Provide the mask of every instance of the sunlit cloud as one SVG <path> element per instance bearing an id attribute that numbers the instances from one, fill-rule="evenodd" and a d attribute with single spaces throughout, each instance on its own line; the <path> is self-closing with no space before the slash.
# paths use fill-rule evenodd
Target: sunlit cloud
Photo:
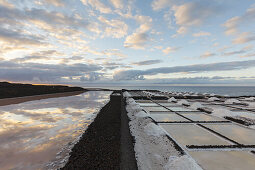
<path id="1" fill-rule="evenodd" d="M 95 9 L 102 13 L 110 13 L 112 12 L 111 8 L 110 8 L 104 4 L 104 3 L 99 0 L 81 0 L 81 2 L 85 5 L 89 5 Z"/>
<path id="2" fill-rule="evenodd" d="M 160 60 L 144 60 L 146 61 L 142 61 L 131 63 L 134 65 L 142 66 L 143 65 L 148 65 L 157 64 L 163 62 Z"/>
<path id="3" fill-rule="evenodd" d="M 216 55 L 216 54 L 208 51 L 208 52 L 203 53 L 200 57 L 202 58 L 206 58 L 211 57 Z"/>
<path id="4" fill-rule="evenodd" d="M 255 35 L 251 32 L 243 32 L 243 33 L 238 35 L 233 41 L 234 44 L 242 44 L 247 43 L 253 41 L 255 41 Z"/>
<path id="5" fill-rule="evenodd" d="M 155 68 L 144 70 L 127 70 L 115 72 L 114 77 L 114 79 L 119 80 L 133 80 L 144 79 L 145 74 L 146 75 L 156 75 L 162 73 L 162 74 L 177 73 L 183 72 L 194 73 L 210 72 L 215 71 L 237 70 L 250 68 L 255 66 L 255 60 L 252 60 L 248 61 L 243 61 L 227 62 L 217 63 L 207 64 L 191 65 L 183 66 L 167 67 L 163 67 Z"/>
<path id="6" fill-rule="evenodd" d="M 180 48 L 178 47 L 168 47 L 164 49 L 161 51 L 165 54 L 168 54 L 174 52 L 175 52 Z"/>
<path id="7" fill-rule="evenodd" d="M 211 33 L 207 32 L 199 31 L 201 32 L 193 33 L 192 36 L 197 37 L 210 36 L 211 36 Z"/>

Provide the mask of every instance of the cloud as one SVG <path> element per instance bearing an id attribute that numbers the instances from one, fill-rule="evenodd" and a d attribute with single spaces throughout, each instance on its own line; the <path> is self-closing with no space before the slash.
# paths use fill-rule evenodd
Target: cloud
<path id="1" fill-rule="evenodd" d="M 144 65 L 148 65 L 157 64 L 163 62 L 160 60 L 147 60 L 143 61 L 137 62 L 132 63 L 132 64 L 140 66 Z"/>
<path id="2" fill-rule="evenodd" d="M 198 37 L 207 36 L 211 36 L 211 33 L 210 32 L 206 32 L 200 31 L 201 32 L 193 33 L 192 36 L 194 37 Z"/>
<path id="3" fill-rule="evenodd" d="M 104 35 L 108 37 L 109 36 L 115 38 L 121 38 L 127 35 L 128 27 L 128 25 L 124 22 L 120 20 L 115 19 L 109 20 L 108 20 L 102 16 L 99 16 L 98 19 L 101 23 L 103 23 L 105 28 L 104 29 L 103 34 L 104 32 Z"/>
<path id="4" fill-rule="evenodd" d="M 225 28 L 225 34 L 228 35 L 234 35 L 238 33 L 238 29 L 239 27 L 244 25 L 245 24 L 253 24 L 251 23 L 255 22 L 255 7 L 250 6 L 252 7 L 248 8 L 244 14 L 240 16 L 236 16 L 231 18 L 224 23 L 223 25 Z"/>
<path id="5" fill-rule="evenodd" d="M 233 40 L 234 45 L 235 44 L 243 44 L 248 42 L 255 41 L 255 35 L 253 33 L 249 32 L 244 32 L 240 34 Z"/>
<path id="6" fill-rule="evenodd" d="M 53 27 L 59 27 L 63 28 L 67 27 L 85 29 L 91 30 L 91 27 L 95 25 L 89 22 L 84 19 L 80 19 L 76 17 L 68 16 L 64 15 L 63 13 L 55 12 L 50 12 L 43 9 L 34 8 L 21 10 L 16 8 L 8 8 L 1 6 L 0 7 L 0 21 L 6 24 L 12 25 L 14 23 L 18 25 L 24 26 L 24 21 L 31 22 L 35 24 L 38 23 L 38 24 L 50 25 Z M 43 26 L 41 25 L 38 27 Z"/>
<path id="7" fill-rule="evenodd" d="M 206 52 L 199 57 L 204 58 L 215 56 L 217 54 L 209 52 Z"/>
<path id="8" fill-rule="evenodd" d="M 240 61 L 226 62 L 207 64 L 200 64 L 183 66 L 167 67 L 163 67 L 155 68 L 144 70 L 129 70 L 119 71 L 114 73 L 113 78 L 116 80 L 136 80 L 140 77 L 142 77 L 148 75 L 166 74 L 173 73 L 179 73 L 183 72 L 192 73 L 209 72 L 214 71 L 223 71 L 238 70 L 250 68 L 255 67 L 255 60 L 249 60 L 247 61 Z"/>
<path id="9" fill-rule="evenodd" d="M 91 64 L 50 64 L 28 63 L 17 63 L 10 61 L 0 61 L 0 79 L 2 80 L 15 81 L 33 81 L 37 80 L 40 82 L 49 82 L 54 83 L 63 82 L 63 78 L 66 77 L 85 76 L 83 75 L 94 74 L 91 72 L 96 72 L 102 70 L 103 68 L 102 66 Z"/>
<path id="10" fill-rule="evenodd" d="M 255 57 L 255 53 L 248 53 L 250 54 L 246 54 L 239 57 L 245 58 L 248 57 Z"/>
<path id="11" fill-rule="evenodd" d="M 133 34 L 127 37 L 126 38 L 126 39 L 124 43 L 124 47 L 138 49 L 144 49 L 144 48 L 146 44 L 149 39 L 148 35 L 145 33 L 133 33 Z"/>
<path id="12" fill-rule="evenodd" d="M 202 24 L 210 18 L 216 14 L 221 10 L 221 7 L 218 6 L 215 1 L 206 1 L 202 0 L 204 1 L 198 1 L 186 3 L 183 4 L 178 6 L 179 5 L 174 5 L 172 9 L 173 9 L 174 13 L 175 21 L 176 19 L 176 24 L 180 26 L 180 27 L 177 32 L 177 33 L 181 34 L 185 34 L 190 26 L 198 26 Z"/>
<path id="13" fill-rule="evenodd" d="M 88 5 L 92 6 L 93 8 L 97 10 L 101 13 L 106 14 L 112 13 L 112 12 L 111 8 L 108 7 L 103 3 L 99 0 L 81 0 L 82 3 L 87 6 Z"/>
<path id="14" fill-rule="evenodd" d="M 27 56 L 13 59 L 11 61 L 20 63 L 25 62 L 35 62 L 35 60 L 42 60 L 47 61 L 48 59 L 48 61 L 53 59 L 55 59 L 51 57 L 53 56 L 57 56 L 64 55 L 64 54 L 59 52 L 55 50 L 45 50 L 47 51 L 42 51 L 34 52 Z"/>
<path id="15" fill-rule="evenodd" d="M 239 54 L 243 54 L 248 52 L 253 49 L 253 46 L 251 45 L 249 45 L 242 48 L 243 49 L 233 51 L 227 52 L 222 53 L 223 56 L 230 56 Z"/>
<path id="16" fill-rule="evenodd" d="M 8 8 L 14 8 L 14 5 L 10 3 L 6 0 L 0 0 L 0 5 Z"/>
<path id="17" fill-rule="evenodd" d="M 175 5 L 175 0 L 153 0 L 151 5 L 153 10 L 158 11 L 156 10 L 160 10 L 164 8 L 171 7 L 174 3 Z"/>
<path id="18" fill-rule="evenodd" d="M 123 1 L 121 0 L 110 0 L 110 1 L 115 8 L 122 9 L 124 6 Z"/>
<path id="19" fill-rule="evenodd" d="M 93 81 L 100 80 L 103 75 L 102 73 L 98 73 L 92 72 L 93 73 L 88 73 L 80 78 L 81 83 L 82 82 L 89 81 Z"/>
<path id="20" fill-rule="evenodd" d="M 138 49 L 144 49 L 147 44 L 147 43 L 150 39 L 149 38 L 148 31 L 151 29 L 152 25 L 152 18 L 148 17 L 150 16 L 144 16 L 139 15 L 135 16 L 136 21 L 141 25 L 136 29 L 134 33 L 126 37 L 126 39 L 124 43 L 124 47 Z"/>
<path id="21" fill-rule="evenodd" d="M 165 54 L 168 54 L 176 51 L 180 48 L 178 47 L 168 47 L 164 49 L 161 51 Z"/>
<path id="22" fill-rule="evenodd" d="M 64 1 L 62 0 L 44 0 L 45 3 L 59 7 L 64 7 L 65 5 Z"/>
<path id="23" fill-rule="evenodd" d="M 24 45 L 40 45 L 44 44 L 43 39 L 44 38 L 32 35 L 25 34 L 21 34 L 20 31 L 15 31 L 8 29 L 7 29 L 0 27 L 0 41 L 4 42 L 5 43 L 17 45 L 23 44 Z"/>

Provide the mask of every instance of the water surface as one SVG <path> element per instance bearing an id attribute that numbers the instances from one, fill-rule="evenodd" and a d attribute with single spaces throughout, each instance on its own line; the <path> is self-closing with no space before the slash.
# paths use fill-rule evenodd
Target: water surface
<path id="1" fill-rule="evenodd" d="M 41 169 L 56 168 L 64 164 L 70 150 L 73 145 L 91 122 L 91 120 L 96 114 L 102 106 L 104 106 L 109 99 L 110 92 L 90 91 L 92 92 L 86 92 L 78 95 L 66 97 L 52 98 L 27 102 L 23 103 L 4 106 L 0 106 L 0 169 Z"/>

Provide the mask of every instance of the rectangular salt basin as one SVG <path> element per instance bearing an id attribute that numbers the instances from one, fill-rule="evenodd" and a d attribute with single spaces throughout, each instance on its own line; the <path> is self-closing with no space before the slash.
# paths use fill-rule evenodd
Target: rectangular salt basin
<path id="1" fill-rule="evenodd" d="M 140 106 L 145 107 L 143 106 L 148 107 L 158 107 L 156 106 L 160 107 L 161 106 L 155 103 L 139 103 Z"/>
<path id="2" fill-rule="evenodd" d="M 198 151 L 200 152 L 194 151 L 190 151 L 189 153 L 203 169 L 208 170 L 216 170 L 214 169 L 221 170 L 251 170 L 255 168 L 255 156 L 248 152 L 242 151 Z"/>
<path id="3" fill-rule="evenodd" d="M 184 116 L 194 121 L 226 121 L 225 119 L 216 117 L 214 116 L 207 115 L 202 113 L 198 114 L 199 113 L 193 113 L 189 114 L 183 114 Z"/>
<path id="4" fill-rule="evenodd" d="M 135 100 L 135 102 L 140 103 L 152 103 L 152 101 L 150 100 Z"/>
<path id="5" fill-rule="evenodd" d="M 166 107 L 173 111 L 194 111 L 196 110 L 188 109 L 190 108 L 180 107 Z"/>
<path id="6" fill-rule="evenodd" d="M 176 113 L 183 114 L 204 114 L 206 112 L 196 111 L 191 111 L 193 112 L 189 111 L 181 111 Z"/>
<path id="7" fill-rule="evenodd" d="M 177 104 L 173 103 L 158 103 L 161 105 L 166 107 L 169 106 L 174 106 L 172 107 L 179 106 Z"/>
<path id="8" fill-rule="evenodd" d="M 154 102 L 159 103 L 168 103 L 168 101 L 166 100 L 153 100 Z"/>
<path id="9" fill-rule="evenodd" d="M 157 122 L 166 122 L 181 121 L 188 121 L 188 120 L 176 114 L 151 114 L 150 116 Z"/>
<path id="10" fill-rule="evenodd" d="M 203 126 L 205 126 L 212 129 L 229 138 L 239 143 L 244 144 L 251 145 L 255 145 L 255 131 L 254 129 L 250 129 L 240 126 L 233 124 L 207 124 Z"/>
<path id="11" fill-rule="evenodd" d="M 150 114 L 177 114 L 175 112 L 167 111 L 151 111 Z"/>
<path id="12" fill-rule="evenodd" d="M 142 107 L 143 109 L 150 112 L 153 111 L 170 111 L 166 109 L 167 108 L 161 107 Z"/>
<path id="13" fill-rule="evenodd" d="M 171 136 L 177 140 L 177 142 L 185 146 L 186 145 L 229 145 L 230 143 L 212 134 L 206 130 L 199 127 L 193 124 L 160 124 L 160 126 L 164 128 Z"/>

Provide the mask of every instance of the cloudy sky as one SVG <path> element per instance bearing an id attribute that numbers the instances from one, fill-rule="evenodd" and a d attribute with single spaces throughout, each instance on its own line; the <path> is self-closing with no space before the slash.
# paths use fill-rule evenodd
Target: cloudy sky
<path id="1" fill-rule="evenodd" d="M 81 84 L 96 83 L 158 83 L 191 84 L 232 84 L 255 85 L 255 0 L 249 0 L 128 0 L 0 0 L 0 81 L 39 83 Z"/>

